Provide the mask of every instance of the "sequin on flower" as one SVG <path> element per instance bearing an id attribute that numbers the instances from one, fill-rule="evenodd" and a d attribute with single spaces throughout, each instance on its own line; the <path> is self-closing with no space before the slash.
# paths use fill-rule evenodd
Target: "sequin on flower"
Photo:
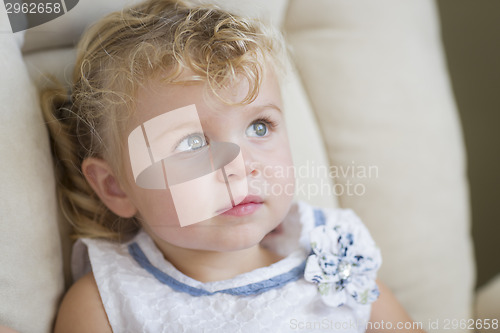
<path id="1" fill-rule="evenodd" d="M 374 302 L 379 297 L 379 291 L 375 282 L 376 274 L 381 262 L 380 252 L 371 237 L 368 231 L 351 211 L 345 211 L 339 217 L 341 221 L 333 225 L 329 224 L 316 227 L 311 231 L 310 238 L 312 252 L 307 261 L 304 276 L 306 280 L 317 284 L 319 293 L 326 304 L 333 307 L 341 306 L 347 302 L 347 298 L 351 297 L 360 304 L 368 304 Z"/>

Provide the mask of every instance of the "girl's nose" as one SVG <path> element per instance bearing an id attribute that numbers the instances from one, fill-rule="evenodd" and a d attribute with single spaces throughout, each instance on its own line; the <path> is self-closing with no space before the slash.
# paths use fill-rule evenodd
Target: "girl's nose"
<path id="1" fill-rule="evenodd" d="M 250 177 L 255 177 L 259 175 L 262 165 L 258 162 L 251 158 L 250 154 L 243 154 L 243 158 L 245 162 L 245 174 Z"/>
<path id="2" fill-rule="evenodd" d="M 211 150 L 212 166 L 214 170 L 220 169 L 217 173 L 219 182 L 230 182 L 246 178 L 246 167 L 241 148 L 236 144 L 228 142 L 217 142 L 211 144 L 210 148 Z"/>
<path id="3" fill-rule="evenodd" d="M 254 159 L 249 149 L 245 149 L 244 147 L 238 146 L 239 150 L 239 157 L 230 163 L 225 167 L 225 171 L 229 181 L 232 179 L 240 179 L 244 177 L 255 177 L 259 174 L 262 167 L 261 163 Z"/>
<path id="4" fill-rule="evenodd" d="M 243 158 L 243 151 L 238 145 L 226 142 L 224 143 L 219 143 L 219 147 L 211 145 L 214 153 L 222 153 L 226 160 L 224 165 L 220 165 L 220 169 L 216 171 L 219 184 L 223 183 L 226 187 L 231 201 L 232 206 L 234 206 L 241 202 L 248 194 L 247 164 L 245 162 Z M 224 148 L 224 152 L 219 150 L 220 146 Z"/>

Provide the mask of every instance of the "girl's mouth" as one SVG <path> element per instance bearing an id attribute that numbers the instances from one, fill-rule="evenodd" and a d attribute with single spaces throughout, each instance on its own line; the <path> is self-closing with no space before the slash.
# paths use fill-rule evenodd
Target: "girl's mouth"
<path id="1" fill-rule="evenodd" d="M 219 214 L 221 215 L 232 216 L 244 216 L 253 214 L 256 211 L 263 205 L 264 201 L 261 197 L 250 195 L 243 199 L 240 203 L 234 206 L 230 209 Z"/>

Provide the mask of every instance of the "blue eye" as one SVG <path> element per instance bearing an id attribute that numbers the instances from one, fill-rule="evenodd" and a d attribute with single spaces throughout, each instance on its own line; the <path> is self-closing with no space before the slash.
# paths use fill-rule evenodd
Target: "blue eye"
<path id="1" fill-rule="evenodd" d="M 267 135 L 268 133 L 268 126 L 266 122 L 262 121 L 257 121 L 253 123 L 246 129 L 246 134 L 250 137 L 263 137 Z"/>
<path id="2" fill-rule="evenodd" d="M 194 134 L 190 134 L 180 141 L 176 148 L 177 151 L 183 151 L 181 152 L 190 151 L 195 151 L 202 148 L 207 145 L 207 143 L 204 135 L 200 133 L 196 133 Z"/>

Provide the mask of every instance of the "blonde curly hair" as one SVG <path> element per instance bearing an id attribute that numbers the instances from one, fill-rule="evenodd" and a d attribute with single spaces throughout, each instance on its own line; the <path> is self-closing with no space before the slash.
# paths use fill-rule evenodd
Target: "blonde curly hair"
<path id="1" fill-rule="evenodd" d="M 117 163 L 123 154 L 124 128 L 130 115 L 134 110 L 134 97 L 138 88 L 148 80 L 155 78 L 167 83 L 205 82 L 216 96 L 219 88 L 229 86 L 235 79 L 243 77 L 249 82 L 248 92 L 240 104 L 251 103 L 258 94 L 266 64 L 272 64 L 274 68 L 283 68 L 284 50 L 282 37 L 277 31 L 257 21 L 236 16 L 212 6 L 195 6 L 181 1 L 167 0 L 149 0 L 127 9 L 110 14 L 94 25 L 84 34 L 78 46 L 78 55 L 74 71 L 72 88 L 70 96 L 61 88 L 46 89 L 41 95 L 42 109 L 50 132 L 58 184 L 58 197 L 63 216 L 73 225 L 74 237 L 106 238 L 112 240 L 122 240 L 135 233 L 139 226 L 134 218 L 127 219 L 117 216 L 103 204 L 84 178 L 81 168 L 83 160 L 89 157 L 99 157 L 108 161 L 119 176 L 123 172 Z M 193 74 L 187 79 L 180 77 L 187 70 Z"/>

